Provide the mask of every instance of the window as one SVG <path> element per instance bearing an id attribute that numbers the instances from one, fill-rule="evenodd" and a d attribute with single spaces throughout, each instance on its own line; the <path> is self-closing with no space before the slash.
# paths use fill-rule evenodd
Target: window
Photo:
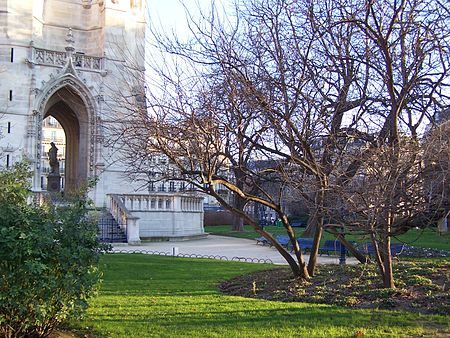
<path id="1" fill-rule="evenodd" d="M 52 141 L 56 141 L 56 131 L 51 131 L 51 139 Z"/>
<path id="2" fill-rule="evenodd" d="M 165 184 L 163 183 L 159 185 L 158 191 L 163 192 L 165 192 Z"/>
<path id="3" fill-rule="evenodd" d="M 7 133 L 10 134 L 11 132 L 11 122 L 8 122 L 7 127 Z"/>
<path id="4" fill-rule="evenodd" d="M 49 126 L 55 126 L 57 125 L 57 121 L 54 117 L 50 116 L 48 118 L 48 122 Z"/>
<path id="5" fill-rule="evenodd" d="M 170 192 L 174 192 L 175 190 L 175 182 L 169 182 L 169 190 Z"/>
<path id="6" fill-rule="evenodd" d="M 13 94 L 11 89 L 9 92 L 9 101 L 12 101 L 12 96 Z"/>
<path id="7" fill-rule="evenodd" d="M 184 191 L 185 189 L 185 182 L 181 182 L 180 184 L 179 191 Z"/>
<path id="8" fill-rule="evenodd" d="M 150 182 L 148 188 L 149 192 L 151 192 L 155 191 L 154 182 Z"/>

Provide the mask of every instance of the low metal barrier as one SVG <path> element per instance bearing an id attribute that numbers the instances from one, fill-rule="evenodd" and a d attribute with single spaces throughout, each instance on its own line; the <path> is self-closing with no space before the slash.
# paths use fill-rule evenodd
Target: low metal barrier
<path id="1" fill-rule="evenodd" d="M 153 255 L 168 256 L 184 258 L 193 258 L 208 259 L 212 259 L 226 261 L 234 261 L 251 263 L 270 264 L 274 264 L 271 259 L 266 259 L 243 257 L 239 257 L 235 256 L 231 258 L 221 255 L 213 255 L 191 254 L 174 254 L 171 252 L 163 252 L 151 250 L 126 250 L 114 249 L 107 252 L 109 253 L 132 254 L 146 254 Z"/>

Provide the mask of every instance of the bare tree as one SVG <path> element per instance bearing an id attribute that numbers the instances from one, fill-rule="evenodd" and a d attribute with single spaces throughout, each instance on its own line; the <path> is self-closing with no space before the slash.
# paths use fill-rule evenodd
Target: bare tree
<path id="1" fill-rule="evenodd" d="M 421 200 L 421 183 L 411 168 L 419 169 L 417 160 L 420 152 L 414 148 L 414 143 L 418 141 L 419 130 L 423 126 L 427 116 L 433 116 L 448 105 L 448 96 L 444 93 L 449 84 L 449 47 L 448 30 L 449 16 L 442 3 L 435 1 L 382 1 L 368 3 L 358 11 L 347 12 L 347 20 L 343 20 L 345 25 L 349 24 L 358 28 L 362 36 L 370 47 L 371 55 L 370 60 L 371 79 L 370 86 L 376 89 L 378 100 L 373 102 L 374 115 L 380 117 L 384 122 L 376 135 L 377 144 L 375 153 L 382 163 L 372 162 L 371 166 L 365 170 L 363 175 L 384 175 L 387 179 L 379 181 L 378 191 L 386 193 L 387 200 L 379 205 L 384 206 L 376 212 L 376 227 L 374 245 L 381 247 L 381 258 L 377 259 L 385 287 L 395 287 L 392 271 L 392 259 L 390 249 L 390 237 L 395 231 L 391 228 L 401 219 L 398 215 L 412 214 L 423 211 L 415 202 Z M 358 159 L 359 167 L 371 162 L 373 146 L 362 159 Z M 411 138 L 410 142 L 403 141 L 404 134 Z M 406 192 L 408 199 L 404 200 Z"/>
<path id="2" fill-rule="evenodd" d="M 434 0 L 418 1 L 321 1 L 253 0 L 235 4 L 235 14 L 224 20 L 215 10 L 197 20 L 187 12 L 193 38 L 187 41 L 153 31 L 153 42 L 160 54 L 154 54 L 148 65 L 151 76 L 144 106 L 137 109 L 130 104 L 130 120 L 123 123 L 123 147 L 130 156 L 130 170 L 145 181 L 153 157 L 163 154 L 170 159 L 170 168 L 161 173 L 164 178 L 187 180 L 253 225 L 256 231 L 269 239 L 287 260 L 296 276 L 308 277 L 314 273 L 324 220 L 333 208 L 330 204 L 330 196 L 350 185 L 374 164 L 378 153 L 385 163 L 400 169 L 407 161 L 403 148 L 419 142 L 421 128 L 448 104 L 447 92 L 449 71 L 448 9 L 445 4 Z M 314 235 L 314 246 L 307 269 L 293 229 L 282 206 L 285 195 L 296 193 L 310 208 L 309 232 Z M 248 202 L 258 203 L 274 210 L 282 220 L 292 244 L 295 260 L 243 210 Z M 380 210 L 377 220 L 378 242 L 389 248 L 390 222 L 379 219 L 389 214 Z M 385 286 L 393 287 L 391 254 L 387 249 L 382 254 Z M 218 193 L 219 184 L 237 197 L 235 205 Z M 251 164 L 258 159 L 270 164 L 262 168 Z M 276 189 L 267 189 L 267 182 L 276 183 Z M 355 155 L 355 146 L 359 144 L 365 146 Z M 411 142 L 401 142 L 403 136 Z M 400 199 L 390 204 L 402 203 Z"/>
<path id="3" fill-rule="evenodd" d="M 436 135 L 430 136 L 420 144 L 409 137 L 402 137 L 395 147 L 385 145 L 367 150 L 361 150 L 348 157 L 351 162 L 355 157 L 364 155 L 364 160 L 355 175 L 343 185 L 330 185 L 330 201 L 325 208 L 331 218 L 343 226 L 346 233 L 358 234 L 371 240 L 374 254 L 384 286 L 391 287 L 395 285 L 390 264 L 391 258 L 390 238 L 404 233 L 413 228 L 424 227 L 434 224 L 442 217 L 449 206 L 448 193 L 443 189 L 449 178 L 448 162 L 449 154 L 448 130 L 446 141 Z M 396 147 L 398 147 L 402 150 L 398 153 Z"/>
<path id="4" fill-rule="evenodd" d="M 449 65 L 448 12 L 444 10 L 442 3 L 434 1 L 399 1 L 355 2 L 325 1 L 309 5 L 307 13 L 312 33 L 306 35 L 317 37 L 309 45 L 306 64 L 308 73 L 301 92 L 304 97 L 302 110 L 278 110 L 260 93 L 260 99 L 274 125 L 276 132 L 289 151 L 279 155 L 304 168 L 309 177 L 299 175 L 290 177 L 311 206 L 311 225 L 316 228 L 315 245 L 321 235 L 324 211 L 331 186 L 346 187 L 374 152 L 386 153 L 386 146 L 391 150 L 388 162 L 395 168 L 395 161 L 405 163 L 400 157 L 410 151 L 408 143 L 400 142 L 401 135 L 407 135 L 417 142 L 422 127 L 440 111 L 448 106 Z M 386 236 L 378 236 L 378 242 L 385 248 L 382 274 L 385 287 L 393 287 L 391 255 L 389 251 L 390 230 L 380 225 Z M 369 146 L 358 156 L 349 159 L 357 143 Z M 309 268 L 312 275 L 317 251 L 316 247 L 312 251 Z M 275 80 L 287 78 L 274 73 Z M 292 87 L 282 84 L 280 91 Z M 385 209 L 382 214 L 387 215 Z"/>

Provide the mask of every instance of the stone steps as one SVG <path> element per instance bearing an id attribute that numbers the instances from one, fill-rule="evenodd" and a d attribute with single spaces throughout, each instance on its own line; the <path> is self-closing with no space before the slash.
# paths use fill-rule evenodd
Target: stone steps
<path id="1" fill-rule="evenodd" d="M 117 222 L 113 217 L 108 211 L 104 211 L 98 222 L 98 237 L 101 242 L 112 243 L 127 243 L 127 238 L 125 233 Z"/>

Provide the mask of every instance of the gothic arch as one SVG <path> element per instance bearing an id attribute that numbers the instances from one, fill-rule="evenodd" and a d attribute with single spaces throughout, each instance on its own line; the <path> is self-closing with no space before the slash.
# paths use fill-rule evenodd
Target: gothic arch
<path id="1" fill-rule="evenodd" d="M 35 159 L 37 175 L 41 175 L 40 161 L 42 154 L 42 120 L 48 116 L 53 116 L 59 121 L 65 132 L 66 136 L 66 153 L 65 184 L 66 190 L 73 190 L 92 175 L 94 170 L 95 152 L 96 115 L 97 108 L 95 100 L 92 94 L 85 84 L 77 77 L 73 67 L 69 64 L 62 75 L 54 78 L 41 89 L 35 101 L 34 114 L 35 118 L 36 138 L 36 146 Z M 40 182 L 36 177 L 35 181 Z"/>

